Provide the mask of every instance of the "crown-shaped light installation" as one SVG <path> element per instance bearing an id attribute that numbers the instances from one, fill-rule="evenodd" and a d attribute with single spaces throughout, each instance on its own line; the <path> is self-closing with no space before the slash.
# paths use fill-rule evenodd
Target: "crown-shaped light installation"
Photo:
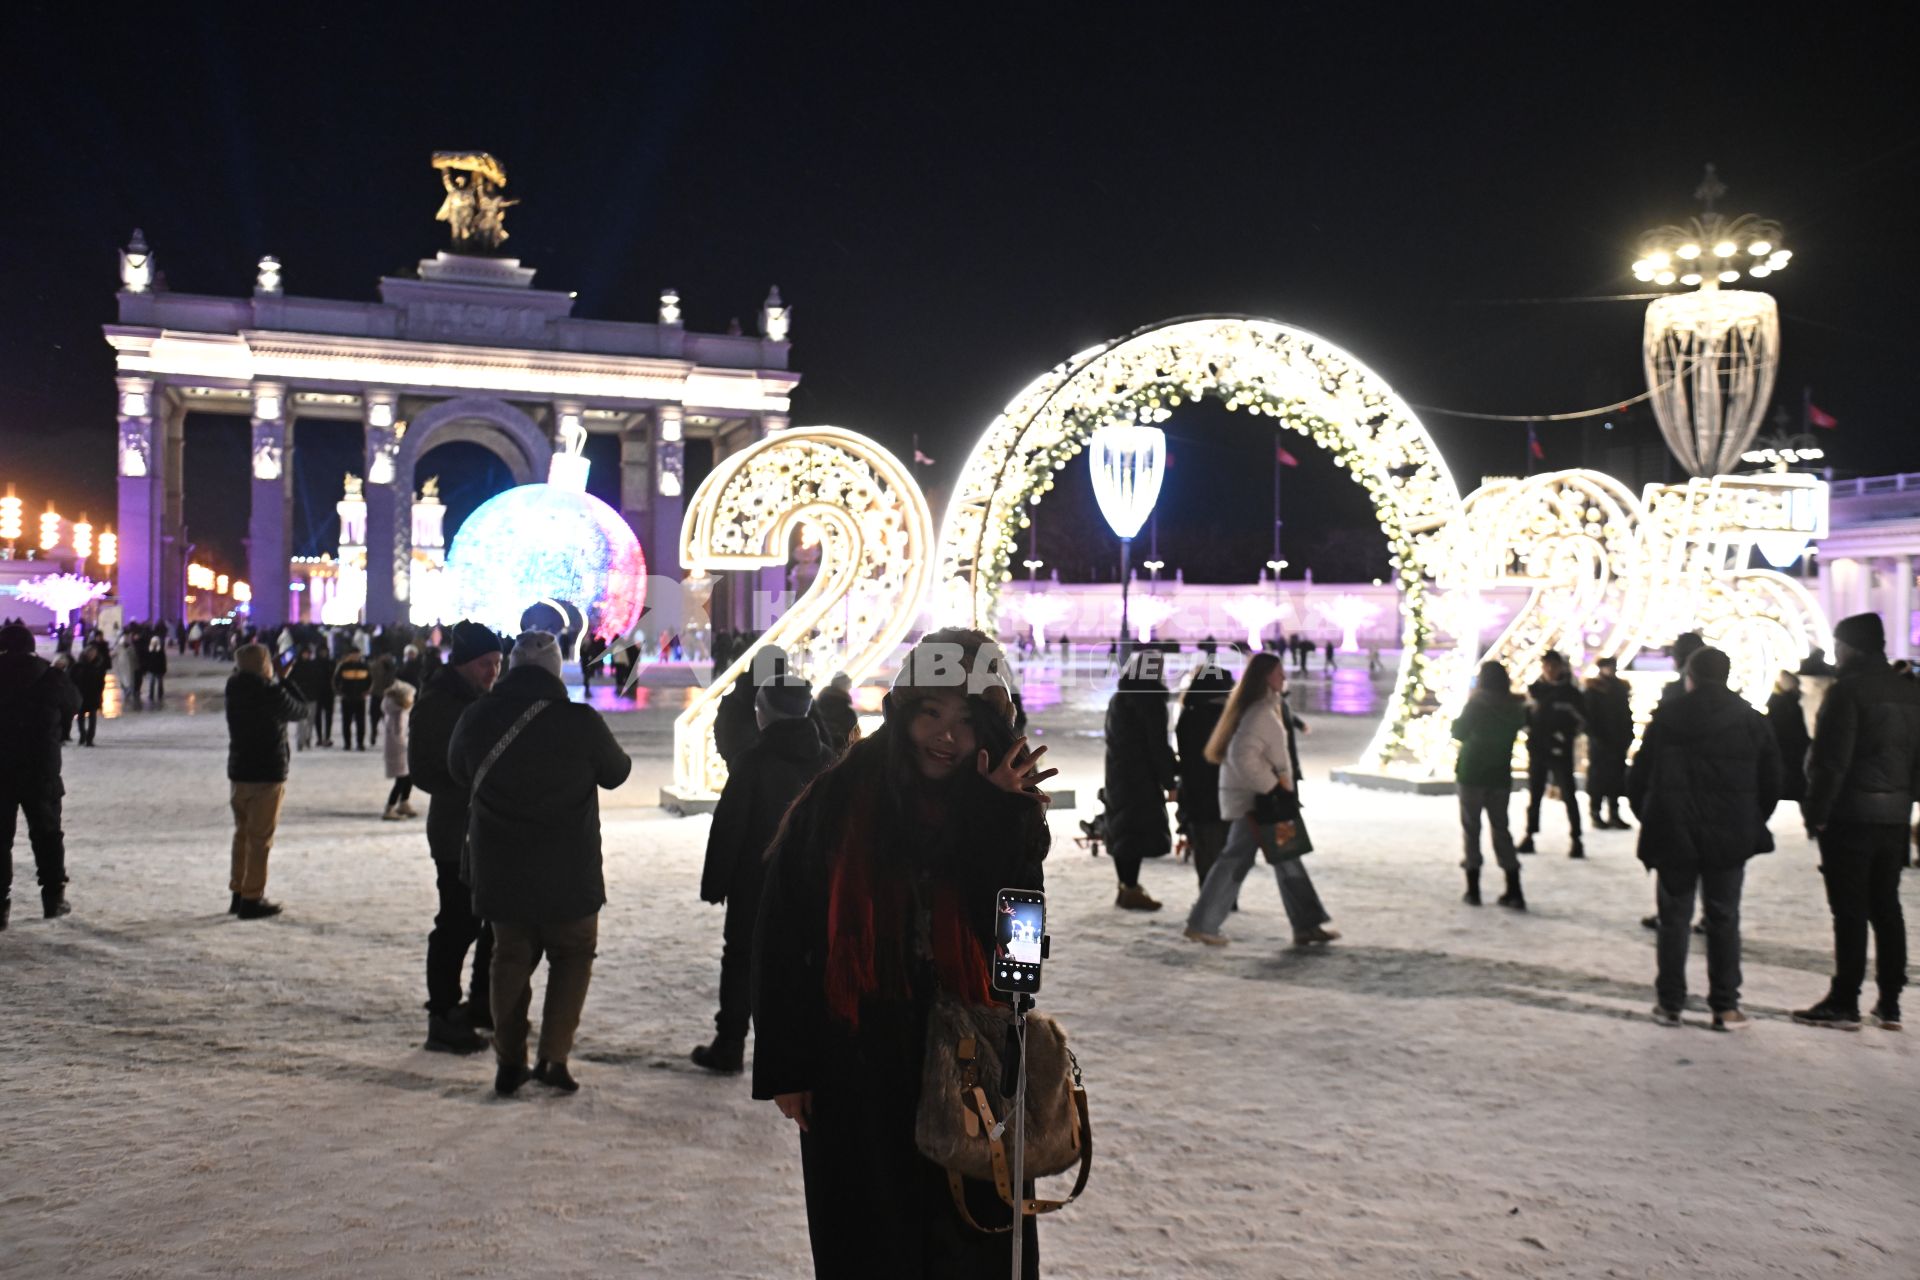
<path id="1" fill-rule="evenodd" d="M 1729 218 L 1712 207 L 1727 191 L 1710 163 L 1694 195 L 1704 203 L 1703 213 L 1682 223 L 1655 228 L 1642 236 L 1633 271 L 1637 280 L 1663 288 L 1697 288 L 1709 290 L 1736 283 L 1744 277 L 1762 280 L 1788 267 L 1794 253 L 1783 246 L 1784 230 L 1778 222 L 1748 213 Z"/>

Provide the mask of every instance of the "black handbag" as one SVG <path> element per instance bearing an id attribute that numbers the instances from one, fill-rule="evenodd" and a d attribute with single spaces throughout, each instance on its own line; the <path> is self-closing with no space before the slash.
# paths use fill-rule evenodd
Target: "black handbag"
<path id="1" fill-rule="evenodd" d="M 1251 820 L 1257 825 L 1265 827 L 1298 819 L 1300 807 L 1296 793 L 1276 786 L 1273 790 L 1256 796 L 1250 815 Z"/>

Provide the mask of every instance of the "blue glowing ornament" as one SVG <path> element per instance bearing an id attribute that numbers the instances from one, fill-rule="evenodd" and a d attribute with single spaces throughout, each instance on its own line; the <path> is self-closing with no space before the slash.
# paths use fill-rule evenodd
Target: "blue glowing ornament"
<path id="1" fill-rule="evenodd" d="M 548 482 L 517 486 L 483 503 L 459 527 L 448 554 L 453 616 L 471 618 L 510 635 L 520 631 L 522 616 L 535 604 L 570 605 L 585 622 L 585 628 L 605 641 L 626 635 L 642 616 L 646 591 L 646 561 L 632 529 L 614 509 L 586 492 L 587 460 L 574 452 L 555 455 Z"/>

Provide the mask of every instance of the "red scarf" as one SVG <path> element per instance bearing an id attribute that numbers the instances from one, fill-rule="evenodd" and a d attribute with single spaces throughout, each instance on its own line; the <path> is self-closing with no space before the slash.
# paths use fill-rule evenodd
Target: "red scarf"
<path id="1" fill-rule="evenodd" d="M 844 839 L 835 853 L 828 890 L 825 995 L 830 1017 L 857 1032 L 861 1005 L 869 996 L 903 1000 L 910 996 L 910 924 L 915 903 L 908 881 L 880 863 L 875 835 L 878 792 L 873 786 L 862 786 L 849 810 Z M 940 988 L 966 1003 L 978 1005 L 991 1002 L 987 953 L 968 923 L 966 911 L 952 885 L 931 885 L 931 939 L 935 973 Z"/>

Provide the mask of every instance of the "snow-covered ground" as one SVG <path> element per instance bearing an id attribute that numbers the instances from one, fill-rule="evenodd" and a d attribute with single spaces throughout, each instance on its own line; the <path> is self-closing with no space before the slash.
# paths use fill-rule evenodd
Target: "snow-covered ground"
<path id="1" fill-rule="evenodd" d="M 1071 845 L 1074 814 L 1059 814 L 1049 880 L 1054 948 L 1043 1005 L 1065 1021 L 1087 1071 L 1098 1143 L 1088 1196 L 1042 1226 L 1045 1272 L 1064 1277 L 1920 1276 L 1920 1033 L 1828 1033 L 1790 1025 L 1784 1011 L 1821 995 L 1829 965 L 1827 921 L 1812 848 L 1781 821 L 1782 851 L 1753 865 L 1746 900 L 1748 1034 L 1713 1035 L 1697 1008 L 1677 1032 L 1651 1024 L 1650 890 L 1626 834 L 1594 833 L 1587 862 L 1568 862 L 1558 816 L 1528 867 L 1529 914 L 1460 905 L 1453 802 L 1366 793 L 1319 781 L 1306 795 L 1320 851 L 1310 865 L 1345 940 L 1325 952 L 1295 953 L 1266 869 L 1255 870 L 1223 952 L 1180 939 L 1194 873 L 1169 860 L 1144 876 L 1168 909 L 1151 917 L 1115 911 L 1111 867 Z M 379 755 L 314 750 L 297 757 L 269 889 L 288 909 L 278 921 L 241 923 L 225 915 L 228 831 L 217 676 L 177 663 L 169 708 L 104 722 L 98 749 L 67 754 L 72 917 L 41 922 L 23 835 L 16 850 L 16 918 L 0 947 L 0 1272 L 8 1276 L 804 1276 L 809 1270 L 794 1132 L 741 1081 L 706 1078 L 685 1057 L 710 1032 L 722 914 L 696 898 L 706 819 L 673 820 L 657 808 L 677 692 L 655 690 L 649 709 L 614 717 L 639 766 L 604 808 L 610 901 L 575 1062 L 582 1093 L 493 1098 L 490 1062 L 422 1052 L 422 953 L 434 899 L 421 825 L 382 823 Z M 1091 798 L 1099 770 L 1097 699 L 1081 693 L 1040 714 L 1066 782 Z M 1306 743 L 1310 778 L 1352 758 L 1371 722 L 1323 713 Z M 1308 708 L 1334 706 L 1335 691 L 1314 680 L 1302 690 Z"/>

